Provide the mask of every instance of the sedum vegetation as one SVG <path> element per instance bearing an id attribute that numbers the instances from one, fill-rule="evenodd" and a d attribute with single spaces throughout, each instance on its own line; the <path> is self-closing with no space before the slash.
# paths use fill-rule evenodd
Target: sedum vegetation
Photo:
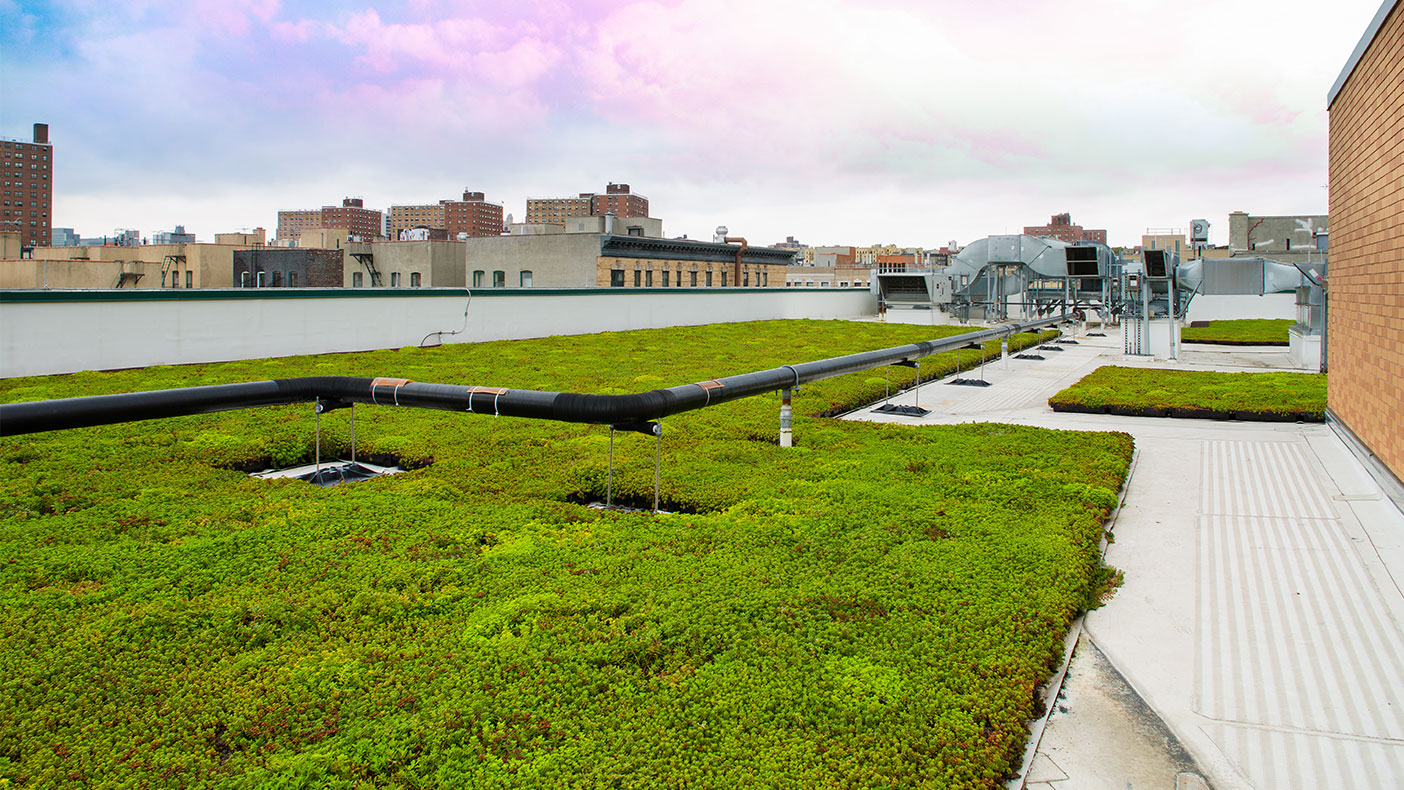
<path id="1" fill-rule="evenodd" d="M 1048 404 L 1056 411 L 1084 411 L 1157 416 L 1323 421 L 1327 400 L 1327 374 L 1284 372 L 1239 372 L 1193 371 L 1103 366 L 1051 397 Z"/>
<path id="2" fill-rule="evenodd" d="M 1289 329 L 1294 322 L 1290 319 L 1235 319 L 1229 320 L 1208 321 L 1206 326 L 1198 327 L 1186 327 L 1181 330 L 1181 341 L 1189 343 L 1223 344 L 1230 345 L 1289 345 Z"/>
<path id="3" fill-rule="evenodd" d="M 996 787 L 1017 763 L 1038 688 L 1057 661 L 1069 621 L 1105 587 L 1097 545 L 1132 453 L 1129 436 L 983 424 L 917 428 L 816 418 L 881 398 L 883 372 L 866 372 L 807 386 L 796 397 L 795 448 L 776 447 L 778 394 L 665 419 L 661 474 L 667 514 L 603 511 L 577 503 L 604 498 L 607 429 L 602 427 L 364 406 L 356 408 L 358 453 L 399 458 L 416 471 L 338 488 L 251 479 L 239 469 L 310 461 L 314 443 L 311 405 L 269 408 L 0 439 L 0 785 L 20 787 Z M 0 389 L 5 402 L 302 375 L 397 375 L 425 381 L 596 392 L 631 392 L 928 338 L 960 329 L 791 320 L 9 380 Z M 616 438 L 616 498 L 639 504 L 652 500 L 653 438 L 621 433 Z M 349 452 L 349 412 L 323 415 L 323 454 Z M 976 361 L 974 349 L 923 362 L 931 376 Z M 913 370 L 892 367 L 893 382 L 910 382 Z"/>

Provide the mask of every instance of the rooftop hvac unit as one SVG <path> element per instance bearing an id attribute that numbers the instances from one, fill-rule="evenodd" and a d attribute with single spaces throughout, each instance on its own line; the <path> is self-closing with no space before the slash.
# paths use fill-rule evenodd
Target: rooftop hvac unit
<path id="1" fill-rule="evenodd" d="M 1163 250 L 1143 250 L 1146 279 L 1161 280 L 1169 279 L 1173 274 L 1175 262 L 1170 252 Z"/>
<path id="2" fill-rule="evenodd" d="M 1008 263 L 1018 264 L 1023 262 L 1021 255 L 1021 236 L 1016 235 L 989 236 L 988 247 L 988 262 L 993 264 Z"/>
<path id="3" fill-rule="evenodd" d="M 1074 278 L 1096 278 L 1101 276 L 1098 248 L 1090 246 L 1073 246 L 1065 250 L 1067 269 L 1067 276 Z"/>

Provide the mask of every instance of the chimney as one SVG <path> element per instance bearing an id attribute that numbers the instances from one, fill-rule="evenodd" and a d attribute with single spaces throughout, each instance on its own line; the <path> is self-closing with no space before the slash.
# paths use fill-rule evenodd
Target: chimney
<path id="1" fill-rule="evenodd" d="M 48 124 L 40 123 L 33 124 L 33 142 L 39 144 L 48 144 Z"/>

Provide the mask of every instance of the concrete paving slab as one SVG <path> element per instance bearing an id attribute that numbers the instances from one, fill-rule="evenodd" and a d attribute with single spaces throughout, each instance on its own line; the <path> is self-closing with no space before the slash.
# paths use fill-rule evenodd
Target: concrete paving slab
<path id="1" fill-rule="evenodd" d="M 1135 766 L 1146 761 L 1113 753 L 1085 762 L 1076 757 L 1101 755 L 1103 717 L 1061 713 L 1047 723 L 1024 785 L 1041 789 L 1099 787 L 1332 788 L 1404 788 L 1404 517 L 1338 436 L 1323 425 L 1057 414 L 1046 405 L 1047 397 L 1103 364 L 1229 371 L 1287 369 L 1286 354 L 1248 349 L 1186 352 L 1176 363 L 1123 356 L 1119 337 L 1083 338 L 1042 360 L 1004 360 L 985 366 L 990 389 L 922 385 L 922 405 L 935 410 L 922 418 L 856 412 L 848 417 L 918 425 L 997 421 L 1066 429 L 1127 431 L 1136 439 L 1136 458 L 1106 560 L 1126 573 L 1122 588 L 1107 605 L 1086 615 L 1083 635 L 1188 753 L 1197 769 L 1148 782 Z M 909 391 L 891 398 L 897 404 L 912 403 Z M 1078 656 L 1067 683 L 1079 679 Z M 1094 710 L 1112 700 L 1083 705 Z"/>

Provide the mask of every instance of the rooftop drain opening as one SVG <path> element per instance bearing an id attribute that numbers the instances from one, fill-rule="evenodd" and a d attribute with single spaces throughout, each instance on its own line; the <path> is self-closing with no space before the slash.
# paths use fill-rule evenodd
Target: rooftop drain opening
<path id="1" fill-rule="evenodd" d="M 346 483 L 352 483 L 407 471 L 398 465 L 382 465 L 366 462 L 358 462 L 356 456 L 355 404 L 343 401 L 326 400 L 319 397 L 314 400 L 315 428 L 314 463 L 279 469 L 267 469 L 249 474 L 253 477 L 267 480 L 288 479 L 297 479 L 325 488 Z M 339 459 L 323 462 L 321 455 L 321 438 L 320 419 L 323 412 L 335 410 L 341 408 L 349 408 L 351 420 L 350 460 Z"/>
<path id="2" fill-rule="evenodd" d="M 281 479 L 299 479 L 324 488 L 346 483 L 352 483 L 407 471 L 398 466 L 382 466 L 368 463 L 339 460 L 325 463 L 321 462 L 284 469 L 270 469 L 251 474 L 252 477 L 268 480 Z"/>

